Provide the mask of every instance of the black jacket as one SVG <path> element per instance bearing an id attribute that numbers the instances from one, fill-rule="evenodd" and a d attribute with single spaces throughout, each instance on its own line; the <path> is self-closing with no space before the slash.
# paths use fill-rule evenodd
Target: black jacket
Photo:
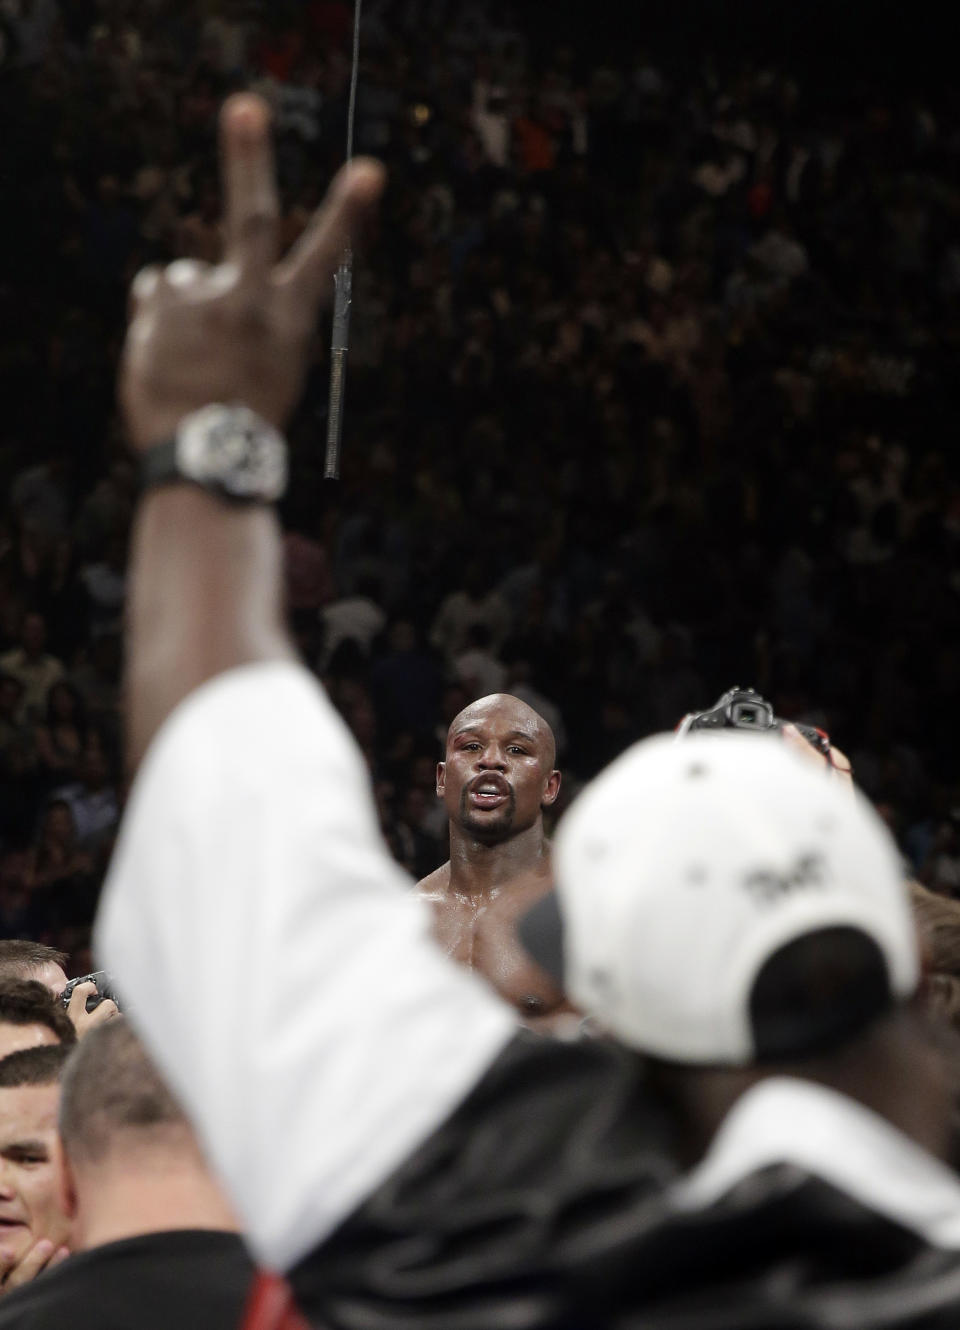
<path id="1" fill-rule="evenodd" d="M 69 1257 L 60 1265 L 0 1299 L 0 1330 L 66 1330 L 70 1327 L 86 1327 L 90 1330 L 238 1330 L 252 1286 L 254 1268 L 241 1239 L 235 1234 L 202 1230 L 181 1230 L 137 1237 L 96 1247 Z"/>
<path id="2" fill-rule="evenodd" d="M 955 1330 L 960 1326 L 960 1231 L 952 1233 L 952 1219 L 960 1215 L 960 1186 L 947 1169 L 862 1107 L 805 1082 L 768 1083 L 788 1088 L 741 1114 L 741 1131 L 721 1132 L 703 1164 L 684 1180 L 673 1160 L 670 1124 L 644 1086 L 640 1060 L 602 1045 L 561 1046 L 520 1036 L 511 1043 L 459 1110 L 324 1243 L 290 1274 L 300 1305 L 311 1318 L 336 1330 L 788 1330 Z M 908 1173 L 906 1195 L 886 1182 L 900 1170 Z M 772 1144 L 762 1140 L 771 1125 L 765 1102 L 775 1114 Z"/>

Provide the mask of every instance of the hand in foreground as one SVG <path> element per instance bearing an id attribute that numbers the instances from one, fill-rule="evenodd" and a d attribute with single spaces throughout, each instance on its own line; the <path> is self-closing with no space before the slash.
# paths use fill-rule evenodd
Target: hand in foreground
<path id="1" fill-rule="evenodd" d="M 294 249 L 277 263 L 279 213 L 267 105 L 257 96 L 242 93 L 226 101 L 221 117 L 221 154 L 225 199 L 226 257 L 215 267 L 183 259 L 163 268 L 144 268 L 132 287 L 132 313 L 120 375 L 120 396 L 133 446 L 141 451 L 172 436 L 182 417 L 212 402 L 243 403 L 281 430 L 299 396 L 318 309 L 332 297 L 332 278 L 343 252 L 381 195 L 384 170 L 372 160 L 359 161 L 339 171 L 322 205 Z"/>
<path id="2" fill-rule="evenodd" d="M 78 1038 L 82 1038 L 93 1029 L 120 1014 L 116 1003 L 109 999 L 103 999 L 90 1013 L 86 1009 L 87 999 L 97 993 L 96 983 L 89 981 L 75 987 L 70 996 L 66 1011 L 75 1028 Z"/>
<path id="3" fill-rule="evenodd" d="M 20 1259 L 6 1269 L 0 1278 L 0 1296 L 31 1281 L 44 1271 L 53 1268 L 70 1254 L 65 1246 L 56 1247 L 49 1239 L 43 1238 L 32 1244 Z"/>

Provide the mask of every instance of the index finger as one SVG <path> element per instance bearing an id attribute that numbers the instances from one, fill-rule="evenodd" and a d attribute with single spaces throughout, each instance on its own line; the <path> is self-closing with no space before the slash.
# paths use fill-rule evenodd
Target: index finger
<path id="1" fill-rule="evenodd" d="M 237 265 L 242 277 L 262 279 L 275 260 L 277 251 L 279 210 L 273 154 L 270 138 L 270 112 L 264 100 L 252 94 L 239 94 L 228 99 L 223 108 L 220 118 L 222 171 L 225 199 L 226 260 Z"/>
<path id="2" fill-rule="evenodd" d="M 70 995 L 67 1007 L 68 1015 L 74 1007 L 84 1008 L 87 998 L 97 993 L 96 984 L 92 981 L 88 980 L 83 983 L 75 986 Z"/>

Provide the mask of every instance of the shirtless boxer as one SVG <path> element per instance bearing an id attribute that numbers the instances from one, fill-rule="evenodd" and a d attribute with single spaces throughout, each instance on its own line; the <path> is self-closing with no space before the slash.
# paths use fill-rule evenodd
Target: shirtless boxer
<path id="1" fill-rule="evenodd" d="M 446 759 L 437 766 L 437 795 L 444 801 L 450 825 L 450 860 L 418 884 L 417 891 L 434 906 L 436 935 L 447 953 L 468 967 L 479 971 L 532 1024 L 570 1012 L 554 982 L 527 957 L 514 936 L 515 920 L 552 888 L 550 848 L 544 834 L 543 811 L 556 801 L 560 786 L 554 737 L 548 723 L 523 701 L 508 694 L 494 694 L 475 701 L 454 718 L 447 733 Z"/>

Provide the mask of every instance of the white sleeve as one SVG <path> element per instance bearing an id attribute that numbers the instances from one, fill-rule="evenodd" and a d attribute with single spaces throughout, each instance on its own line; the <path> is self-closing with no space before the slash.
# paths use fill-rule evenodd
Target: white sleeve
<path id="1" fill-rule="evenodd" d="M 427 907 L 411 893 L 409 879 L 388 855 L 377 825 L 366 769 L 348 731 L 311 675 L 296 664 L 274 663 L 242 667 L 220 676 L 187 697 L 158 733 L 136 780 L 106 885 L 97 924 L 96 947 L 155 1057 L 190 1113 L 215 1168 L 231 1194 L 258 1260 L 284 1271 L 320 1242 L 457 1106 L 515 1030 L 512 1014 L 478 979 L 448 962 L 430 940 Z"/>

